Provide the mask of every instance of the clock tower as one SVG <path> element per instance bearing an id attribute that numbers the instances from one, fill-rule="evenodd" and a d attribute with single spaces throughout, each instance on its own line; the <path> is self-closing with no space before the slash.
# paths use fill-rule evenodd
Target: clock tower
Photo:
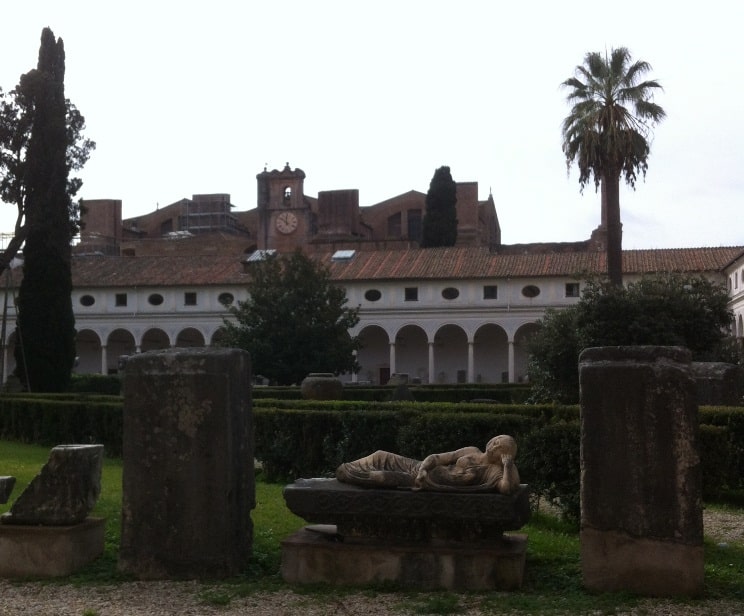
<path id="1" fill-rule="evenodd" d="M 304 185 L 305 173 L 299 168 L 292 170 L 288 162 L 282 170 L 264 171 L 257 175 L 258 199 L 257 203 L 258 213 L 258 249 L 275 249 L 281 252 L 291 252 L 305 244 L 310 237 L 312 216 L 310 205 L 304 198 Z"/>

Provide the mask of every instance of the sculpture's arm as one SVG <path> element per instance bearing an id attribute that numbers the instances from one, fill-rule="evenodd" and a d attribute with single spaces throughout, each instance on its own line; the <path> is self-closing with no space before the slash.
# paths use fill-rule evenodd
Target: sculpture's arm
<path id="1" fill-rule="evenodd" d="M 435 454 L 431 454 L 424 459 L 420 465 L 420 469 L 427 471 L 437 466 L 446 466 L 454 463 L 460 458 L 467 455 L 477 454 L 481 453 L 477 447 L 469 446 L 454 451 Z"/>
<path id="2" fill-rule="evenodd" d="M 512 456 L 508 455 L 502 456 L 503 472 L 502 476 L 498 483 L 498 492 L 505 494 L 509 494 L 518 488 L 520 484 L 520 477 Z"/>
<path id="3" fill-rule="evenodd" d="M 438 466 L 447 466 L 456 463 L 458 459 L 464 456 L 475 454 L 481 454 L 480 450 L 476 447 L 470 446 L 453 451 L 429 455 L 421 462 L 417 476 L 415 479 L 415 485 L 417 489 L 421 487 L 426 478 L 429 471 Z"/>

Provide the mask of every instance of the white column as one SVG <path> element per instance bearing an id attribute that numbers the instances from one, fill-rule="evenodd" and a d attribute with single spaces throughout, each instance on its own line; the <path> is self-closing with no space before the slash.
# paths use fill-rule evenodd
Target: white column
<path id="1" fill-rule="evenodd" d="M 358 372 L 354 371 L 352 371 L 351 380 L 352 383 L 356 384 L 358 381 Z M 353 354 L 354 360 L 356 361 L 358 353 L 358 351 L 354 349 Z"/>
<path id="2" fill-rule="evenodd" d="M 101 374 L 105 375 L 108 373 L 107 362 L 107 347 L 102 345 L 101 350 Z"/>
<path id="3" fill-rule="evenodd" d="M 474 342 L 470 340 L 468 342 L 468 354 L 467 377 L 467 383 L 475 383 L 474 372 Z"/>
<path id="4" fill-rule="evenodd" d="M 434 350 L 434 341 L 429 341 L 428 346 L 428 370 L 429 372 L 428 381 L 430 384 L 435 382 L 435 373 Z"/>
<path id="5" fill-rule="evenodd" d="M 396 360 L 395 343 L 393 340 L 390 344 L 390 353 L 389 357 L 390 373 L 391 377 L 396 371 L 396 363 L 395 365 Z"/>
<path id="6" fill-rule="evenodd" d="M 509 382 L 512 383 L 516 382 L 515 367 L 515 359 L 514 340 L 511 338 L 508 342 L 508 364 Z"/>

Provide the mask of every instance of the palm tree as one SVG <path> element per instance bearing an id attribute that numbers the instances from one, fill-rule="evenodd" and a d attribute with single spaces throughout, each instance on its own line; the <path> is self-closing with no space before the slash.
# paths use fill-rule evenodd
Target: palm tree
<path id="1" fill-rule="evenodd" d="M 622 228 L 620 216 L 619 187 L 621 175 L 633 189 L 639 170 L 645 178 L 650 150 L 649 138 L 652 127 L 665 117 L 665 111 L 653 101 L 653 92 L 662 86 L 655 80 L 640 80 L 652 67 L 645 61 L 633 61 L 628 48 L 611 49 L 610 56 L 596 52 L 587 53 L 582 64 L 576 67 L 575 76 L 563 82 L 562 87 L 571 89 L 566 98 L 573 108 L 562 124 L 563 150 L 569 168 L 575 161 L 579 169 L 579 180 L 582 191 L 592 178 L 597 189 L 601 186 L 602 226 L 606 232 L 607 267 L 609 280 L 618 286 L 622 285 Z"/>

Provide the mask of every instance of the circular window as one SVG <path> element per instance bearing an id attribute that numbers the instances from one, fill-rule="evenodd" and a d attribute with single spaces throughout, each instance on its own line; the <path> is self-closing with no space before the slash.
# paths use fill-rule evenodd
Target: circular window
<path id="1" fill-rule="evenodd" d="M 528 298 L 532 298 L 536 297 L 540 294 L 540 290 L 537 286 L 533 285 L 526 285 L 522 290 L 522 295 Z"/>
<path id="2" fill-rule="evenodd" d="M 451 300 L 456 299 L 459 295 L 459 290 L 453 287 L 449 287 L 442 290 L 442 296 L 444 299 Z"/>
<path id="3" fill-rule="evenodd" d="M 378 301 L 381 297 L 381 292 L 376 289 L 371 289 L 366 291 L 364 296 L 367 301 L 373 302 Z"/>
<path id="4" fill-rule="evenodd" d="M 225 305 L 230 305 L 234 302 L 234 298 L 233 294 L 227 292 L 223 292 L 218 296 L 218 300 L 220 304 Z"/>
<path id="5" fill-rule="evenodd" d="M 162 304 L 164 300 L 163 296 L 160 294 L 156 293 L 149 295 L 148 300 L 149 304 L 153 305 L 154 306 L 158 306 Z"/>
<path id="6" fill-rule="evenodd" d="M 89 295 L 83 295 L 80 299 L 80 304 L 87 307 L 91 306 L 95 304 L 95 299 L 93 296 Z"/>

